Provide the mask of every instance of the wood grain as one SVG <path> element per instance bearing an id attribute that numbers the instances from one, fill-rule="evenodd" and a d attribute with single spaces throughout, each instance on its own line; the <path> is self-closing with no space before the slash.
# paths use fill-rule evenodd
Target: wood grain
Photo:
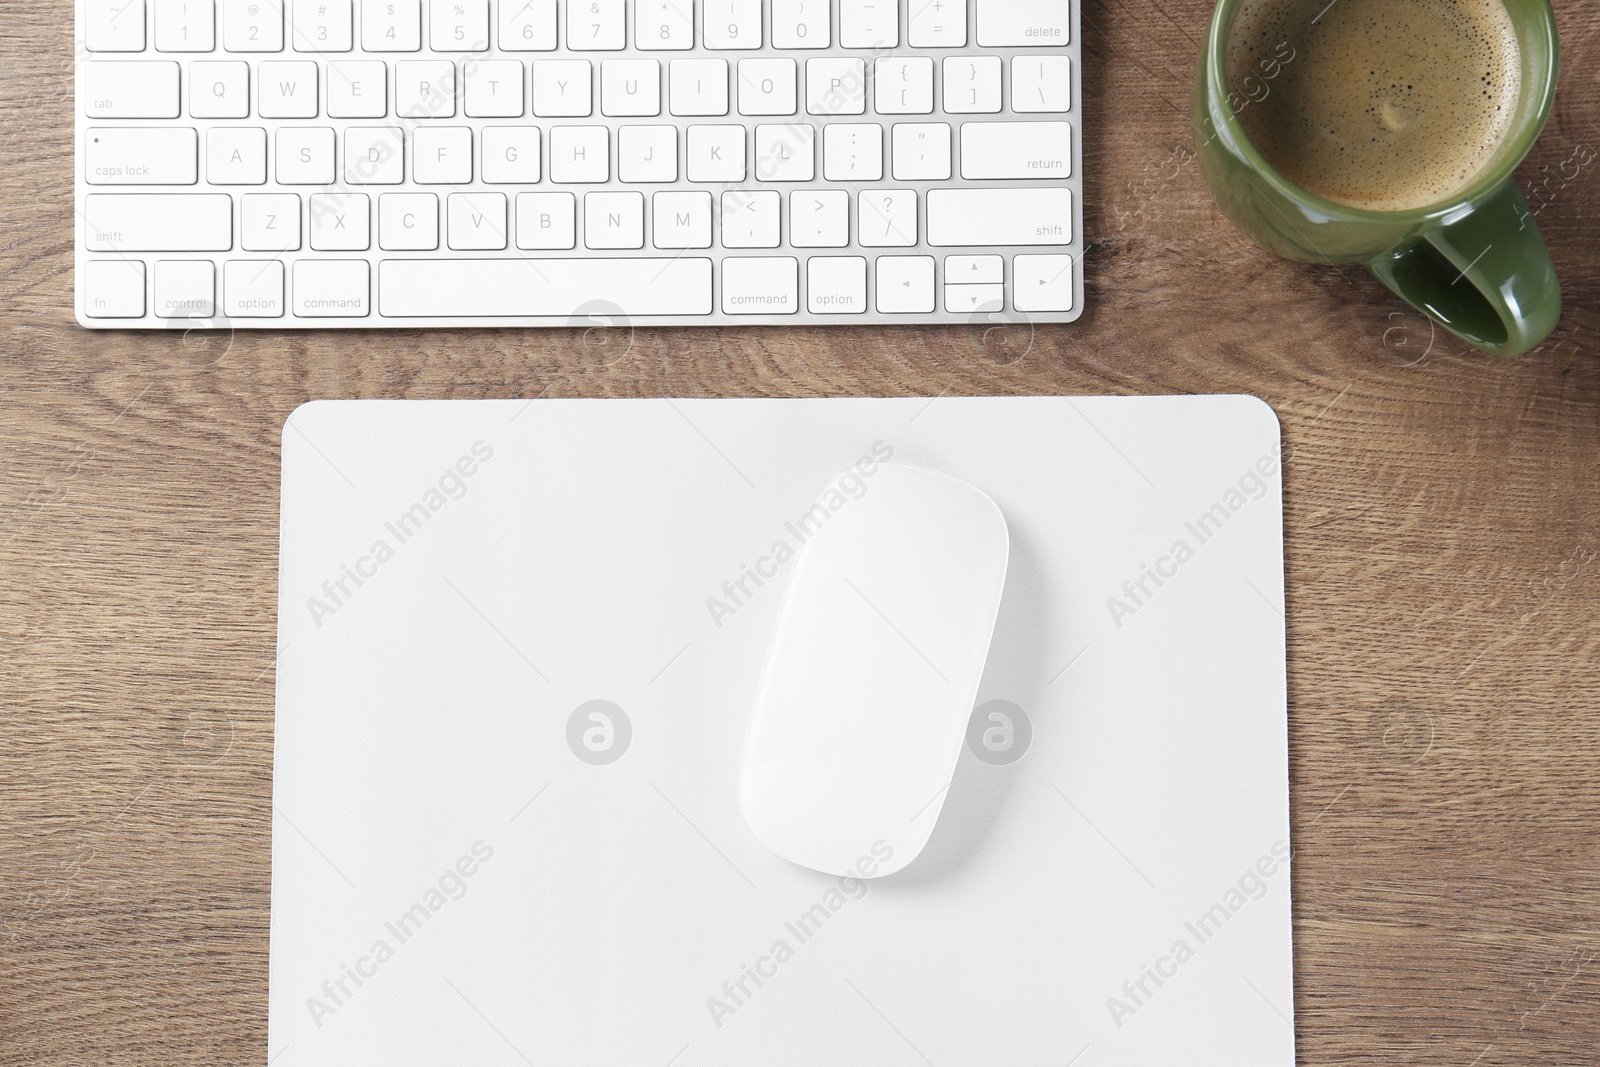
<path id="1" fill-rule="evenodd" d="M 87 333 L 72 323 L 71 17 L 64 2 L 5 0 L 0 17 L 7 72 L 0 86 L 0 641 L 0 1065 L 262 1064 L 265 1060 L 278 434 L 287 413 L 308 398 L 429 397 L 1257 393 L 1281 414 L 1285 430 L 1298 1035 L 1304 1064 L 1600 1064 L 1600 164 L 1572 176 L 1574 152 L 1600 149 L 1600 9 L 1558 3 L 1564 62 L 1556 115 L 1521 171 L 1564 284 L 1566 315 L 1553 339 L 1525 359 L 1499 363 L 1430 328 L 1360 270 L 1286 265 L 1255 247 L 1224 221 L 1199 180 L 1187 118 L 1189 83 L 1210 7 L 1201 0 L 1087 0 L 1084 11 L 1089 311 L 1078 325 L 1049 328 L 406 332 L 208 335 Z"/>

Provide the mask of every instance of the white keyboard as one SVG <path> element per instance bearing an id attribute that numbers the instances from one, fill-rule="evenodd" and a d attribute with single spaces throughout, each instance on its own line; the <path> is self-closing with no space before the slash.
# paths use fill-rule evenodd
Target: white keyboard
<path id="1" fill-rule="evenodd" d="M 77 0 L 76 317 L 87 328 L 286 328 L 636 324 L 946 323 L 1075 320 L 1083 307 L 1080 55 L 1075 0 L 139 0 Z"/>

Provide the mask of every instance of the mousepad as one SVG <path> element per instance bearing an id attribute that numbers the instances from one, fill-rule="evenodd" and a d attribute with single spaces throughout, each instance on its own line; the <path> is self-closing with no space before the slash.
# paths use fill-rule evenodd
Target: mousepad
<path id="1" fill-rule="evenodd" d="M 1223 397 L 311 402 L 292 413 L 283 434 L 268 1060 L 276 1067 L 544 1064 L 597 1067 L 1025 1067 L 1029 1065 L 1294 1064 L 1280 435 L 1276 416 L 1257 398 Z M 882 880 L 831 876 L 792 865 L 764 850 L 743 824 L 735 793 L 745 726 L 789 567 L 809 533 L 865 494 L 888 462 L 926 466 L 971 482 L 997 501 L 1011 530 L 1011 557 L 998 622 L 961 758 L 928 848 L 906 869 Z"/>

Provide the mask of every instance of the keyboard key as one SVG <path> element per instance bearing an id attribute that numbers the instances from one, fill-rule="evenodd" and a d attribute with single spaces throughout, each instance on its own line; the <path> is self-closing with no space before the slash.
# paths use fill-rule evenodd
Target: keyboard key
<path id="1" fill-rule="evenodd" d="M 677 128 L 673 126 L 653 125 L 649 126 L 625 126 L 618 130 L 618 177 L 620 181 L 630 183 L 668 183 L 676 181 L 678 176 L 677 141 Z"/>
<path id="2" fill-rule="evenodd" d="M 944 111 L 954 114 L 977 113 L 999 113 L 1001 105 L 1003 63 L 997 56 L 947 57 L 943 63 L 944 99 Z"/>
<path id="3" fill-rule="evenodd" d="M 947 284 L 1001 284 L 1004 279 L 1004 257 L 997 255 L 955 255 L 945 257 L 945 280 Z"/>
<path id="4" fill-rule="evenodd" d="M 861 257 L 835 257 L 813 256 L 807 262 L 807 293 L 808 309 L 814 314 L 858 314 L 866 312 L 866 260 Z"/>
<path id="5" fill-rule="evenodd" d="M 602 126 L 557 126 L 550 131 L 550 181 L 561 184 L 590 183 L 603 183 L 609 180 L 609 128 Z"/>
<path id="6" fill-rule="evenodd" d="M 712 227 L 712 202 L 710 193 L 702 190 L 658 191 L 652 201 L 654 224 L 652 242 L 657 249 L 702 249 L 711 247 Z"/>
<path id="7" fill-rule="evenodd" d="M 878 49 L 896 47 L 899 42 L 898 4 L 895 0 L 839 0 L 840 44 L 845 48 Z"/>
<path id="8" fill-rule="evenodd" d="M 727 257 L 722 260 L 722 312 L 731 315 L 786 315 L 798 312 L 798 264 L 796 259 L 787 257 Z"/>
<path id="9" fill-rule="evenodd" d="M 591 259 L 388 260 L 379 269 L 379 313 L 391 317 L 484 317 L 533 316 L 568 318 L 586 305 L 602 302 L 615 305 L 627 316 L 706 315 L 712 311 L 712 261 L 703 258 Z"/>
<path id="10" fill-rule="evenodd" d="M 951 127 L 945 123 L 897 123 L 892 130 L 892 175 L 897 181 L 946 180 L 951 176 Z"/>
<path id="11" fill-rule="evenodd" d="M 575 51 L 610 51 L 626 48 L 625 0 L 566 0 L 568 49 Z"/>
<path id="12" fill-rule="evenodd" d="M 318 114 L 318 64 L 310 61 L 264 62 L 259 65 L 258 114 L 264 118 L 315 118 Z"/>
<path id="13" fill-rule="evenodd" d="M 607 60 L 601 64 L 602 114 L 608 116 L 649 117 L 659 116 L 661 110 L 661 81 L 660 62 L 653 60 Z"/>
<path id="14" fill-rule="evenodd" d="M 1059 46 L 1068 43 L 1070 38 L 1069 5 L 1061 0 L 975 0 L 977 11 L 977 42 L 982 47 Z"/>
<path id="15" fill-rule="evenodd" d="M 859 115 L 865 112 L 865 90 L 866 72 L 864 60 L 856 58 L 815 58 L 807 60 L 807 112 L 813 115 Z"/>
<path id="16" fill-rule="evenodd" d="M 298 194 L 261 194 L 246 194 L 240 198 L 240 247 L 247 251 L 279 252 L 299 250 L 301 246 L 300 199 Z"/>
<path id="17" fill-rule="evenodd" d="M 913 190 L 893 190 L 889 191 L 864 191 L 859 196 L 859 243 L 864 247 L 908 247 L 917 245 L 917 193 Z"/>
<path id="18" fill-rule="evenodd" d="M 934 62 L 929 57 L 888 57 L 875 60 L 873 77 L 875 110 L 880 114 L 929 114 L 933 111 L 934 81 Z"/>
<path id="19" fill-rule="evenodd" d="M 777 248 L 780 243 L 780 194 L 774 191 L 757 191 L 739 190 L 724 192 L 721 197 L 721 240 L 724 248 Z"/>
<path id="20" fill-rule="evenodd" d="M 723 183 L 744 181 L 746 176 L 746 127 L 737 125 L 697 125 L 688 128 L 686 138 L 686 175 L 691 182 Z"/>
<path id="21" fill-rule="evenodd" d="M 267 181 L 267 135 L 265 129 L 251 128 L 213 127 L 207 134 L 207 156 L 206 179 L 212 185 L 261 185 Z"/>
<path id="22" fill-rule="evenodd" d="M 258 261 L 231 260 L 225 263 L 223 272 L 224 314 L 231 318 L 278 318 L 284 315 L 284 264 L 278 260 Z"/>
<path id="23" fill-rule="evenodd" d="M 421 0 L 362 0 L 361 27 L 362 48 L 369 52 L 417 52 L 421 46 Z"/>
<path id="24" fill-rule="evenodd" d="M 1013 122 L 966 122 L 961 127 L 961 173 L 967 179 L 1040 179 L 1065 177 L 1071 174 L 1071 124 L 1067 122 Z"/>
<path id="25" fill-rule="evenodd" d="M 973 314 L 1004 311 L 1004 286 L 999 284 L 945 284 L 945 308 L 947 312 L 961 314 Z"/>
<path id="26" fill-rule="evenodd" d="M 764 182 L 809 182 L 815 178 L 815 128 L 809 124 L 788 124 L 784 125 L 758 125 L 755 129 L 755 179 Z"/>
<path id="27" fill-rule="evenodd" d="M 489 46 L 489 23 L 488 0 L 430 0 L 430 46 L 436 52 L 485 52 Z"/>
<path id="28" fill-rule="evenodd" d="M 464 104 L 465 114 L 469 117 L 521 117 L 526 112 L 523 67 L 521 60 L 494 60 L 466 64 Z"/>
<path id="29" fill-rule="evenodd" d="M 190 94 L 190 116 L 196 118 L 242 119 L 249 116 L 249 88 L 250 66 L 245 61 L 199 61 L 191 64 L 189 70 Z"/>
<path id="30" fill-rule="evenodd" d="M 388 185 L 401 184 L 404 180 L 404 131 L 397 127 L 350 127 L 345 132 L 345 158 L 344 181 L 352 185 Z"/>
<path id="31" fill-rule="evenodd" d="M 639 0 L 636 9 L 636 47 L 640 50 L 686 50 L 694 48 L 693 0 Z"/>
<path id="32" fill-rule="evenodd" d="M 575 248 L 576 234 L 576 203 L 574 194 L 566 192 L 519 193 L 516 202 L 516 239 L 518 248 L 526 250 L 568 250 Z"/>
<path id="33" fill-rule="evenodd" d="M 762 13 L 760 0 L 703 0 L 705 47 L 716 50 L 736 50 L 759 49 L 762 44 Z"/>
<path id="34" fill-rule="evenodd" d="M 1069 111 L 1071 94 L 1071 59 L 1064 55 L 1025 55 L 1012 58 L 1011 71 L 1012 110 L 1021 113 L 1063 113 Z"/>
<path id="35" fill-rule="evenodd" d="M 106 61 L 92 60 L 82 65 L 83 79 L 80 93 L 85 115 L 90 118 L 177 118 L 179 114 L 179 63 L 163 61 Z"/>
<path id="36" fill-rule="evenodd" d="M 1065 245 L 1071 241 L 1072 217 L 1072 193 L 1070 189 L 1054 187 L 1032 188 L 935 189 L 927 193 L 928 244 L 935 247 L 1019 245 Z"/>
<path id="37" fill-rule="evenodd" d="M 86 316 L 92 318 L 142 318 L 145 313 L 145 263 L 135 260 L 91 260 L 83 266 L 83 304 Z"/>
<path id="38" fill-rule="evenodd" d="M 967 0 L 909 0 L 908 40 L 913 48 L 940 48 L 965 47 L 967 43 Z"/>
<path id="39" fill-rule="evenodd" d="M 384 118 L 387 114 L 387 67 L 382 61 L 336 61 L 328 64 L 327 113 L 331 118 Z"/>
<path id="40" fill-rule="evenodd" d="M 1032 312 L 1059 312 L 1070 311 L 1074 305 L 1072 257 L 1067 255 L 1019 255 L 1014 258 L 1014 304 L 1018 310 Z"/>
<path id="41" fill-rule="evenodd" d="M 353 0 L 294 0 L 292 11 L 293 32 L 291 38 L 294 51 L 306 53 L 343 53 L 351 51 L 353 42 Z"/>
<path id="42" fill-rule="evenodd" d="M 456 66 L 451 60 L 408 60 L 394 63 L 395 112 L 397 116 L 419 118 L 453 118 L 456 113 Z M 476 68 L 479 64 L 468 64 L 469 70 Z"/>
<path id="43" fill-rule="evenodd" d="M 558 45 L 556 0 L 499 0 L 500 28 L 498 44 L 501 51 L 553 51 Z"/>
<path id="44" fill-rule="evenodd" d="M 738 64 L 738 114 L 749 116 L 787 116 L 795 114 L 798 76 L 795 60 L 788 58 L 765 58 L 761 59 L 741 59 Z"/>
<path id="45" fill-rule="evenodd" d="M 283 50 L 284 34 L 284 23 L 281 0 L 221 0 L 223 7 L 224 49 L 229 52 L 242 53 L 275 53 Z"/>
<path id="46" fill-rule="evenodd" d="M 526 126 L 518 127 L 506 126 L 502 127 L 487 127 L 482 130 L 482 181 L 491 184 L 536 184 L 540 179 L 540 133 L 537 127 Z"/>
<path id="47" fill-rule="evenodd" d="M 379 196 L 379 247 L 388 250 L 432 251 L 439 247 L 439 226 L 438 197 L 432 193 L 389 193 Z"/>
<path id="48" fill-rule="evenodd" d="M 144 0 L 85 0 L 83 12 L 84 44 L 90 52 L 140 52 L 145 49 L 146 11 Z"/>
<path id="49" fill-rule="evenodd" d="M 210 260 L 159 261 L 154 265 L 153 304 L 155 317 L 167 319 L 207 319 L 215 316 L 215 266 Z"/>
<path id="50" fill-rule="evenodd" d="M 589 60 L 540 60 L 532 63 L 532 107 L 534 115 L 542 117 L 588 117 L 592 112 L 592 81 L 591 66 Z"/>
<path id="51" fill-rule="evenodd" d="M 669 111 L 676 116 L 725 116 L 728 112 L 728 63 L 721 59 L 694 59 L 690 60 L 672 60 L 669 65 Z"/>
<path id="52" fill-rule="evenodd" d="M 591 249 L 642 249 L 644 242 L 644 198 L 642 193 L 634 191 L 589 192 L 585 198 L 584 245 Z"/>
<path id="53" fill-rule="evenodd" d="M 362 193 L 314 194 L 309 201 L 310 243 L 312 248 L 321 251 L 367 251 L 370 247 L 370 227 L 371 211 L 369 195 Z"/>
<path id="54" fill-rule="evenodd" d="M 472 129 L 467 127 L 423 126 L 416 129 L 413 135 L 412 156 L 413 181 L 418 184 L 466 185 L 472 182 Z"/>
<path id="55" fill-rule="evenodd" d="M 447 236 L 449 248 L 459 250 L 501 250 L 507 248 L 507 199 L 504 193 L 452 193 L 447 200 Z"/>
<path id="56" fill-rule="evenodd" d="M 193 128 L 101 128 L 86 130 L 83 155 L 85 181 L 94 185 L 194 185 L 198 179 L 198 134 Z"/>
<path id="57" fill-rule="evenodd" d="M 889 314 L 927 314 L 935 311 L 935 263 L 931 256 L 882 256 L 876 260 L 876 303 L 878 312 Z"/>
<path id="58" fill-rule="evenodd" d="M 83 242 L 89 251 L 229 251 L 234 245 L 234 199 L 226 194 L 124 194 L 120 192 L 101 192 L 83 197 Z"/>
<path id="59" fill-rule="evenodd" d="M 293 313 L 302 317 L 367 317 L 370 313 L 370 264 L 364 260 L 300 260 L 294 266 Z"/>
<path id="60" fill-rule="evenodd" d="M 215 9 L 213 0 L 155 0 L 154 23 L 155 46 L 158 51 L 177 53 L 197 52 L 204 53 L 213 51 L 215 47 Z"/>
<path id="61" fill-rule="evenodd" d="M 831 45 L 831 5 L 825 0 L 772 0 L 771 9 L 773 46 L 782 49 L 825 49 Z"/>
<path id="62" fill-rule="evenodd" d="M 842 190 L 815 190 L 805 192 L 797 191 L 790 195 L 790 242 L 796 248 L 839 248 L 849 245 L 849 192 Z"/>
<path id="63" fill-rule="evenodd" d="M 276 181 L 282 185 L 332 185 L 336 176 L 336 136 L 333 128 L 283 127 L 276 132 L 275 156 L 276 160 Z"/>
<path id="64" fill-rule="evenodd" d="M 830 181 L 864 182 L 881 180 L 883 173 L 883 128 L 877 124 L 845 123 L 831 123 L 824 127 L 823 157 L 825 178 Z"/>

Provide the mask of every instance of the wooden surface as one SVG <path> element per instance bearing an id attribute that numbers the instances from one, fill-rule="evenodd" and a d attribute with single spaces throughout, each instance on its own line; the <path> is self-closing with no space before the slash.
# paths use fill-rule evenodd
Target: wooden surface
<path id="1" fill-rule="evenodd" d="M 1575 164 L 1600 150 L 1600 10 L 1560 2 L 1564 66 L 1555 116 L 1521 173 L 1564 284 L 1566 315 L 1552 341 L 1521 361 L 1497 362 L 1430 328 L 1360 270 L 1285 265 L 1253 246 L 1222 219 L 1199 181 L 1187 120 L 1189 82 L 1210 6 L 1202 0 L 1087 0 L 1084 12 L 1089 314 L 1076 326 L 1034 329 L 402 332 L 208 335 L 87 333 L 72 323 L 71 6 L 42 0 L 5 0 L 0 13 L 6 68 L 0 99 L 0 643 L 0 1065 L 262 1064 L 265 1059 L 278 436 L 287 413 L 308 398 L 429 397 L 1257 393 L 1279 411 L 1285 429 L 1298 1040 L 1304 1064 L 1600 1064 L 1600 163 Z"/>

